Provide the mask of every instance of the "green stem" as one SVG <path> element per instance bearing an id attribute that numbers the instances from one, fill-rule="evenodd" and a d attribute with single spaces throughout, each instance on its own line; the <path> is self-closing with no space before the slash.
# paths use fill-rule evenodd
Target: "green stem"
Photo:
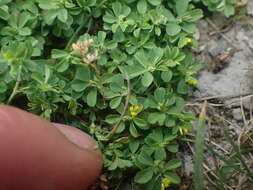
<path id="1" fill-rule="evenodd" d="M 21 76 L 22 66 L 19 67 L 19 68 L 17 77 L 15 85 L 11 94 L 8 100 L 7 101 L 8 106 L 9 105 L 16 94 L 19 87 L 20 82 L 21 78 Z"/>
<path id="2" fill-rule="evenodd" d="M 124 117 L 128 107 L 130 101 L 131 93 L 131 88 L 130 81 L 129 77 L 127 73 L 125 73 L 127 81 L 128 86 L 127 89 L 127 95 L 125 103 L 124 109 L 120 116 L 119 120 L 117 122 L 114 126 L 113 128 L 107 136 L 106 135 L 106 140 L 109 140 L 116 132 L 120 124 Z"/>

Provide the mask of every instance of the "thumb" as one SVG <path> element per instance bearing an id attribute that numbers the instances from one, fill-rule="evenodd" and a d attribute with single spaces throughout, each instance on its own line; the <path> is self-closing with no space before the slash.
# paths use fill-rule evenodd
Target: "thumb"
<path id="1" fill-rule="evenodd" d="M 96 142 L 87 135 L 76 129 L 56 124 L 54 125 L 39 117 L 12 107 L 6 106 L 0 106 L 0 136 L 1 140 L 0 147 L 0 189 L 11 190 L 25 190 L 29 189 L 34 190 L 82 190 L 88 187 L 95 179 L 98 176 L 102 166 L 102 158 L 101 154 L 96 148 Z"/>

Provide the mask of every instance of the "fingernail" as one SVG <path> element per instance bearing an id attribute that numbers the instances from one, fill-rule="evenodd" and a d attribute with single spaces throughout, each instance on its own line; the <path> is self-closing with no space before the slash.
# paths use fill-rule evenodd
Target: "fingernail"
<path id="1" fill-rule="evenodd" d="M 70 141 L 81 148 L 92 150 L 98 150 L 99 148 L 98 143 L 91 137 L 87 134 L 76 128 L 72 127 L 66 125 L 53 123 L 59 131 L 67 137 L 69 141 Z"/>

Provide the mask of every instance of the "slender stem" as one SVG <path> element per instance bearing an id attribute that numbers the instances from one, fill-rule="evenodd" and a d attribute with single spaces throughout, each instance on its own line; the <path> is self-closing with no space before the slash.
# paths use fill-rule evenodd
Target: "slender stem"
<path id="1" fill-rule="evenodd" d="M 12 100 L 16 94 L 19 87 L 21 74 L 22 68 L 22 66 L 19 67 L 19 68 L 17 77 L 15 85 L 11 94 L 7 101 L 7 104 L 10 104 Z"/>
<path id="2" fill-rule="evenodd" d="M 120 124 L 124 117 L 128 107 L 131 95 L 131 88 L 129 76 L 128 77 L 127 73 L 125 73 L 127 81 L 128 86 L 127 89 L 128 87 L 127 91 L 127 95 L 125 103 L 123 112 L 121 114 L 119 119 L 116 124 L 115 124 L 113 128 L 108 135 L 107 134 L 106 140 L 109 140 L 116 132 Z"/>

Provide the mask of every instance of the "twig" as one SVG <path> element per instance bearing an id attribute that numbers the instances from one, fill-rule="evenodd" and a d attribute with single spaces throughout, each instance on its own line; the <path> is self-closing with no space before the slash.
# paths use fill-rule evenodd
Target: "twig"
<path id="1" fill-rule="evenodd" d="M 243 117 L 244 125 L 247 125 L 247 122 L 245 114 L 243 104 L 243 100 L 241 96 L 240 99 L 240 104 L 241 112 Z"/>
<path id="2" fill-rule="evenodd" d="M 243 119 L 244 123 L 245 126 L 247 126 L 247 123 L 245 113 L 244 111 L 242 98 L 240 98 L 241 102 L 240 100 L 240 106 Z M 245 127 L 241 130 L 243 131 L 239 134 L 237 141 L 238 148 L 240 149 L 241 144 L 241 140 L 243 133 L 244 135 Z"/>
<path id="3" fill-rule="evenodd" d="M 216 99 L 226 99 L 239 97 L 244 96 L 243 98 L 245 98 L 245 96 L 247 96 L 252 95 L 253 97 L 252 93 L 247 92 L 249 93 L 234 94 L 223 95 L 213 96 L 205 97 L 197 99 L 195 100 L 198 101 L 202 101 Z"/>
<path id="4" fill-rule="evenodd" d="M 223 107 L 227 104 L 220 104 L 208 103 L 209 106 L 218 107 Z M 199 103 L 187 103 L 186 106 L 200 106 L 203 104 Z"/>
<path id="5" fill-rule="evenodd" d="M 213 141 L 207 138 L 205 138 L 205 142 L 206 141 L 217 147 L 219 149 L 223 151 L 227 154 L 228 154 L 230 153 L 221 146 L 217 144 Z M 192 136 L 190 137 L 195 137 L 193 134 L 189 133 L 186 135 Z"/>
<path id="6" fill-rule="evenodd" d="M 243 174 L 239 175 L 238 183 L 235 190 L 241 190 L 243 184 L 246 180 L 247 179 L 247 175 L 246 174 Z"/>
<path id="7" fill-rule="evenodd" d="M 219 31 L 221 30 L 214 24 L 216 23 L 214 23 L 208 18 L 206 18 L 206 22 L 207 21 L 210 26 L 211 24 L 211 28 L 212 27 L 216 30 L 217 30 L 220 35 L 232 46 L 233 46 L 234 49 L 238 50 L 238 48 L 237 48 L 235 44 L 234 46 L 233 40 L 228 38 L 226 35 Z"/>
<path id="8" fill-rule="evenodd" d="M 119 119 L 116 124 L 115 124 L 113 128 L 110 132 L 106 137 L 106 140 L 109 140 L 116 132 L 120 124 L 124 117 L 128 107 L 131 95 L 131 86 L 129 77 L 127 73 L 125 73 L 127 82 L 127 95 L 125 103 L 123 112 L 121 114 Z"/>
<path id="9" fill-rule="evenodd" d="M 212 36 L 217 34 L 224 33 L 228 32 L 232 27 L 231 25 L 227 27 L 226 28 L 217 30 L 212 32 L 209 32 L 209 35 Z"/>

